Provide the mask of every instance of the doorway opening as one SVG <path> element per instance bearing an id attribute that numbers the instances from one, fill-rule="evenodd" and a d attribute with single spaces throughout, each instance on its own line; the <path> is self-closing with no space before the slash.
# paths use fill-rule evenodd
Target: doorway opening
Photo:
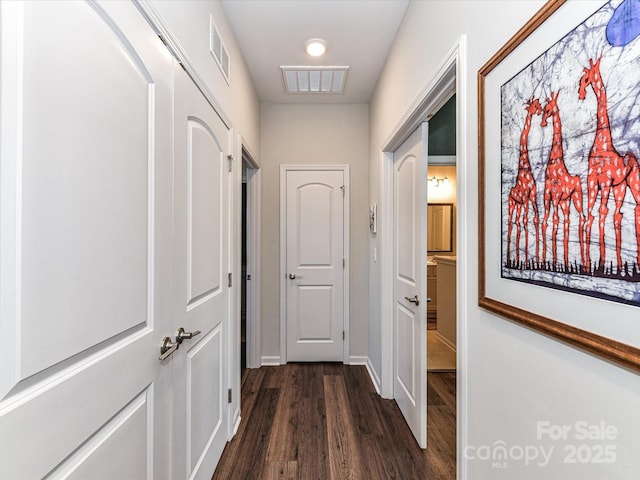
<path id="1" fill-rule="evenodd" d="M 240 258 L 240 333 L 239 337 L 241 357 L 240 365 L 242 374 L 246 368 L 259 368 L 261 364 L 260 273 L 260 227 L 261 217 L 260 198 L 261 176 L 260 166 L 253 155 L 249 152 L 245 145 L 241 145 L 242 157 L 242 172 L 240 202 L 241 203 L 240 226 L 241 251 Z"/>
<path id="2" fill-rule="evenodd" d="M 393 281 L 394 277 L 394 196 L 393 173 L 394 153 L 417 127 L 421 123 L 428 120 L 456 93 L 456 145 L 457 157 L 456 166 L 457 178 L 456 201 L 457 207 L 456 217 L 459 225 L 467 225 L 466 219 L 469 206 L 469 185 L 467 169 L 466 148 L 466 39 L 463 34 L 449 52 L 434 75 L 421 91 L 412 108 L 404 114 L 399 124 L 383 145 L 382 151 L 380 221 L 382 225 L 380 240 L 381 275 L 380 324 L 382 344 L 381 354 L 382 372 L 380 384 L 381 395 L 386 398 L 394 398 L 394 366 L 399 354 L 394 348 L 394 311 Z M 465 279 L 469 276 L 468 255 L 475 250 L 469 245 L 464 228 L 459 228 L 455 233 L 456 249 L 462 260 L 455 265 L 456 279 L 455 321 L 456 329 L 456 360 L 457 374 L 455 380 L 456 398 L 452 400 L 455 405 L 456 430 L 455 434 L 457 475 L 464 479 L 466 467 L 461 449 L 467 440 L 465 408 L 467 404 L 466 391 L 466 343 L 467 289 Z M 425 219 L 427 206 L 425 201 L 424 210 Z M 427 407 L 427 417 L 431 416 Z M 426 357 L 426 348 L 422 354 Z"/>
<path id="3" fill-rule="evenodd" d="M 457 184 L 456 151 L 456 93 L 429 119 L 427 202 L 427 288 L 430 301 L 427 307 L 427 372 L 456 372 L 456 275 L 457 253 L 456 247 L 457 217 L 457 204 L 456 200 Z"/>
<path id="4" fill-rule="evenodd" d="M 241 210 L 241 303 L 240 314 L 241 312 L 240 335 L 241 367 L 241 376 L 243 375 L 247 365 L 246 331 L 247 317 L 246 319 L 247 309 L 247 282 L 251 280 L 251 276 L 247 272 L 247 186 L 246 182 L 247 168 L 243 161 L 242 170 Z"/>

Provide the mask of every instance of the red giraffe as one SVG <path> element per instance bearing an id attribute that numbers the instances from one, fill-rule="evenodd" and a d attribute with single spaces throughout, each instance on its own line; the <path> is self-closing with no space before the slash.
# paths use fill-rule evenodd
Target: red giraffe
<path id="1" fill-rule="evenodd" d="M 557 232 L 559 224 L 559 207 L 562 211 L 564 219 L 564 264 L 567 268 L 569 264 L 568 248 L 569 244 L 570 210 L 570 204 L 572 200 L 579 217 L 579 238 L 581 259 L 584 263 L 584 227 L 585 221 L 582 204 L 582 188 L 579 176 L 570 174 L 565 166 L 562 139 L 562 128 L 557 101 L 559 93 L 552 93 L 547 99 L 543 110 L 541 126 L 546 127 L 548 118 L 552 117 L 553 127 L 553 139 L 545 174 L 544 206 L 545 212 L 542 226 L 543 251 L 542 256 L 543 262 L 546 261 L 546 230 L 551 207 L 553 207 L 553 224 L 551 240 L 552 244 L 553 268 L 557 266 Z"/>
<path id="2" fill-rule="evenodd" d="M 525 238 L 525 264 L 528 263 L 528 248 L 529 242 L 528 227 L 529 203 L 533 209 L 534 215 L 533 219 L 536 238 L 536 263 L 539 262 L 539 214 L 536 199 L 536 184 L 531 169 L 528 152 L 528 139 L 533 115 L 538 115 L 542 114 L 542 108 L 538 99 L 532 96 L 525 104 L 527 113 L 523 129 L 520 138 L 520 152 L 517 176 L 515 185 L 510 190 L 508 201 L 508 226 L 507 249 L 507 263 L 511 263 L 510 254 L 511 238 L 514 221 L 516 225 L 516 239 L 515 243 L 516 257 L 515 262 L 517 266 L 520 261 L 520 233 L 522 228 Z M 520 224 L 521 218 L 523 225 Z"/>
<path id="3" fill-rule="evenodd" d="M 607 204 L 611 190 L 613 191 L 615 206 L 613 218 L 618 272 L 622 272 L 621 243 L 622 216 L 621 209 L 628 186 L 636 203 L 635 212 L 635 222 L 638 264 L 640 264 L 640 171 L 636 157 L 630 151 L 623 157 L 616 150 L 612 143 L 605 88 L 600 72 L 601 56 L 595 63 L 590 59 L 588 68 L 584 68 L 584 73 L 579 84 L 578 99 L 585 100 L 588 85 L 592 87 L 597 101 L 597 126 L 595 138 L 589 156 L 588 179 L 588 220 L 586 226 L 586 266 L 590 266 L 590 253 L 591 231 L 594 218 L 593 209 L 599 193 L 601 197 L 599 211 L 599 222 L 600 256 L 598 268 L 603 269 L 605 262 L 605 224 L 608 211 Z"/>

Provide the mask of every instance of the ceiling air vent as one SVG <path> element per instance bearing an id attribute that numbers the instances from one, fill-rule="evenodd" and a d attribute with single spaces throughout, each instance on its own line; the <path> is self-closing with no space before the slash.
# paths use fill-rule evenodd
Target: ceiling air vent
<path id="1" fill-rule="evenodd" d="M 345 88 L 348 66 L 329 66 L 325 67 L 301 66 L 281 66 L 285 91 L 289 94 L 343 94 Z"/>
<path id="2" fill-rule="evenodd" d="M 223 42 L 219 31 L 214 22 L 213 16 L 210 14 L 210 43 L 209 50 L 221 71 L 228 85 L 230 81 L 229 56 Z"/>

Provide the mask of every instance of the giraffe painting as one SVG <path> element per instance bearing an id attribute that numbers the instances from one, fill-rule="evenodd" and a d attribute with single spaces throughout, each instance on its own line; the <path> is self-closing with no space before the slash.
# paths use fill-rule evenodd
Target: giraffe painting
<path id="1" fill-rule="evenodd" d="M 542 236 L 543 246 L 542 260 L 546 262 L 546 233 L 549 216 L 553 208 L 551 243 L 552 249 L 552 260 L 551 269 L 557 269 L 557 233 L 559 225 L 559 209 L 563 214 L 563 223 L 564 269 L 567 270 L 569 266 L 569 247 L 570 205 L 572 201 L 579 217 L 579 224 L 578 233 L 580 246 L 581 262 L 584 262 L 584 248 L 583 235 L 585 222 L 582 204 L 582 184 L 579 176 L 570 174 L 565 166 L 562 133 L 562 128 L 557 100 L 560 93 L 552 92 L 545 105 L 543 110 L 541 126 L 546 128 L 548 119 L 551 118 L 553 127 L 553 139 L 545 172 L 544 195 L 544 218 L 542 224 Z"/>
<path id="2" fill-rule="evenodd" d="M 509 194 L 507 252 L 507 262 L 512 265 L 510 251 L 512 231 L 514 223 L 516 227 L 515 254 L 515 266 L 520 265 L 520 240 L 521 230 L 524 234 L 525 242 L 524 250 L 525 254 L 525 265 L 528 265 L 529 237 L 528 222 L 530 204 L 533 211 L 533 219 L 536 241 L 536 265 L 539 261 L 539 213 L 536 200 L 537 192 L 535 180 L 531 170 L 528 151 L 528 139 L 533 116 L 542 114 L 542 108 L 538 99 L 532 96 L 525 104 L 526 116 L 520 139 L 520 153 L 516 181 Z"/>
<path id="3" fill-rule="evenodd" d="M 487 211 L 485 252 L 494 260 L 498 254 L 500 278 L 640 307 L 640 96 L 640 0 L 610 0 L 589 11 L 585 1 L 584 17 L 576 11 L 566 15 L 575 19 L 574 28 L 555 41 L 541 34 L 531 43 L 539 54 L 525 64 L 519 54 L 501 61 L 488 77 L 484 93 L 489 102 L 484 116 L 486 133 L 485 156 L 492 168 L 486 168 L 485 199 L 491 207 Z M 500 217 L 494 219 L 498 197 L 493 188 L 499 171 L 500 179 L 499 203 Z M 513 290 L 529 299 L 539 291 L 514 286 Z M 505 284 L 505 295 L 511 295 L 511 288 Z M 500 158 L 498 167 L 495 154 L 498 148 Z"/>
<path id="4" fill-rule="evenodd" d="M 585 265 L 590 266 L 590 249 L 592 225 L 595 217 L 593 211 L 599 195 L 600 196 L 599 217 L 599 260 L 596 268 L 602 270 L 605 264 L 606 255 L 605 224 L 609 209 L 607 205 L 610 193 L 613 193 L 615 208 L 613 215 L 613 222 L 615 233 L 615 249 L 618 273 L 624 275 L 621 253 L 622 235 L 621 228 L 622 216 L 621 209 L 628 187 L 635 202 L 635 224 L 637 263 L 640 264 L 640 170 L 634 153 L 628 152 L 623 156 L 616 150 L 612 140 L 605 87 L 600 71 L 601 56 L 595 62 L 591 59 L 579 82 L 578 99 L 585 100 L 587 93 L 587 88 L 591 86 L 595 94 L 597 102 L 596 122 L 597 126 L 594 142 L 590 152 L 587 183 L 588 189 L 588 217 L 585 234 L 586 252 Z"/>

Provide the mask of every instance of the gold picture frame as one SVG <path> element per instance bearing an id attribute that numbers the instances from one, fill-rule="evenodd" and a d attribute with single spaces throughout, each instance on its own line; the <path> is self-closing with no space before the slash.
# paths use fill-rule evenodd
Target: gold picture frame
<path id="1" fill-rule="evenodd" d="M 638 306 L 617 304 L 601 298 L 584 297 L 558 290 L 544 291 L 560 302 L 564 315 L 556 316 L 557 307 L 535 304 L 529 297 L 539 295 L 544 287 L 506 279 L 497 271 L 502 269 L 504 244 L 503 223 L 504 217 L 504 195 L 496 199 L 495 190 L 505 191 L 502 187 L 500 150 L 502 129 L 500 119 L 501 105 L 500 86 L 523 70 L 523 65 L 532 65 L 533 61 L 561 43 L 559 39 L 549 38 L 549 32 L 566 35 L 579 29 L 571 30 L 569 25 L 580 25 L 593 14 L 563 0 L 549 0 L 478 72 L 478 245 L 478 303 L 480 307 L 526 327 L 636 372 L 640 372 L 640 340 L 637 326 L 632 329 L 634 312 L 636 321 L 640 321 Z M 586 303 L 585 309 L 594 304 L 611 305 L 611 316 L 598 323 L 577 312 Z M 616 320 L 616 314 L 624 324 L 614 328 L 603 324 Z M 566 89 L 559 95 L 567 97 L 574 94 L 572 90 Z M 629 341 L 620 335 L 621 330 L 630 332 Z M 573 304 L 577 307 L 575 313 L 569 313 Z M 507 239 L 507 264 L 509 256 L 509 244 Z M 502 294 L 504 284 L 508 287 L 507 292 Z M 607 1 L 592 8 L 606 6 Z M 597 227 L 593 236 L 597 237 Z"/>

